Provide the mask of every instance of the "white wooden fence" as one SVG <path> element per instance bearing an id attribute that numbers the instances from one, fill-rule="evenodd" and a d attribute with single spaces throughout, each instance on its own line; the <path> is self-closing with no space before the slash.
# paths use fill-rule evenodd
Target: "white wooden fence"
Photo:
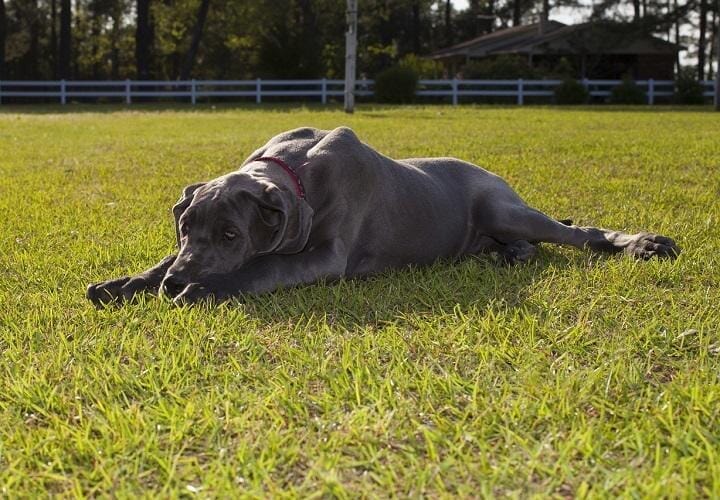
<path id="1" fill-rule="evenodd" d="M 188 100 L 194 105 L 199 99 L 220 98 L 248 98 L 258 103 L 268 98 L 290 98 L 315 99 L 324 104 L 332 97 L 342 98 L 344 90 L 344 81 L 327 79 L 309 80 L 255 80 L 132 81 L 0 81 L 0 103 L 12 102 L 16 97 L 25 100 L 55 100 L 62 104 L 77 100 L 117 100 L 129 104 L 138 99 L 145 101 L 168 98 Z M 446 98 L 455 106 L 465 98 L 488 97 L 506 97 L 520 105 L 525 104 L 528 98 L 540 98 L 540 102 L 552 102 L 555 87 L 560 84 L 561 80 L 475 80 L 446 79 L 442 80 L 420 80 L 416 94 L 420 98 L 441 100 Z M 646 92 L 648 105 L 656 104 L 656 98 L 671 98 L 674 90 L 674 81 L 649 79 L 634 82 Z M 620 80 L 586 80 L 579 80 L 587 89 L 591 97 L 603 99 L 611 95 L 612 88 L 620 84 Z M 357 80 L 355 95 L 368 98 L 374 94 L 374 80 Z M 713 98 L 714 94 L 712 81 L 701 81 L 705 97 Z"/>

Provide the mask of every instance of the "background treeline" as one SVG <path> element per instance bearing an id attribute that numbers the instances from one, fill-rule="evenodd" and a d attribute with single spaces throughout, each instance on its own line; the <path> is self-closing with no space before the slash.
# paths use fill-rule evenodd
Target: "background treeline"
<path id="1" fill-rule="evenodd" d="M 214 79 L 343 77 L 344 59 L 345 0 L 0 0 L 0 79 L 180 79 L 191 78 Z M 504 27 L 536 21 L 544 10 L 552 16 L 552 8 L 577 4 L 584 0 L 470 0 L 468 7 L 458 11 L 452 0 L 360 0 L 358 74 L 371 76 L 405 58 L 423 54 Z M 711 78 L 720 14 L 720 0 L 595 0 L 593 19 L 616 19 L 637 23 L 637 27 L 688 47 L 690 56 L 697 61 L 696 72 L 700 78 Z"/>

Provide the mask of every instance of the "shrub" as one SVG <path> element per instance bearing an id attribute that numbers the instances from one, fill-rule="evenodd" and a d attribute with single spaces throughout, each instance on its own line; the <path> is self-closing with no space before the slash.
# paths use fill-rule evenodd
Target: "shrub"
<path id="1" fill-rule="evenodd" d="M 675 81 L 675 89 L 673 101 L 679 104 L 704 104 L 703 88 L 697 80 L 696 77 L 695 69 L 691 67 L 685 67 L 680 70 Z"/>
<path id="2" fill-rule="evenodd" d="M 401 66 L 393 66 L 377 74 L 375 81 L 375 96 L 378 102 L 393 103 L 411 103 L 414 99 L 418 81 L 418 75 L 413 69 Z"/>
<path id="3" fill-rule="evenodd" d="M 580 83 L 573 79 L 565 79 L 559 86 L 554 89 L 556 104 L 570 105 L 568 104 L 582 104 L 588 102 L 589 94 L 586 88 Z"/>
<path id="4" fill-rule="evenodd" d="M 440 62 L 433 60 L 419 57 L 414 54 L 407 54 L 399 61 L 398 65 L 402 67 L 411 69 L 417 74 L 418 78 L 434 79 L 441 78 L 443 71 L 443 67 Z"/>
<path id="5" fill-rule="evenodd" d="M 629 77 L 625 77 L 620 85 L 617 86 L 612 89 L 610 101 L 614 104 L 624 104 L 628 105 L 639 104 L 643 104 L 647 103 L 647 97 L 645 92 Z"/>

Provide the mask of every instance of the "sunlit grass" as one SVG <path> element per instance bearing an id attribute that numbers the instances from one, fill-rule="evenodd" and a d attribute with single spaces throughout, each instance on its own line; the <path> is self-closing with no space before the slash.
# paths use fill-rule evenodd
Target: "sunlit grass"
<path id="1" fill-rule="evenodd" d="M 720 201 L 720 117 L 704 110 L 595 108 L 589 109 L 450 107 L 362 108 L 352 116 L 321 108 L 44 108 L 0 108 L 0 496 L 35 496 L 44 493 L 84 496 L 139 494 L 223 496 L 233 493 L 349 496 L 556 495 L 720 496 Z M 528 202 L 555 217 L 617 229 L 655 231 L 676 238 L 684 252 L 676 262 L 641 262 L 546 246 L 535 262 L 508 269 L 486 257 L 395 272 L 365 280 L 293 289 L 214 308 L 179 309 L 152 297 L 126 308 L 95 310 L 84 297 L 85 284 L 142 270 L 171 251 L 174 239 L 169 210 L 184 185 L 228 172 L 274 133 L 304 125 L 326 128 L 351 125 L 362 139 L 392 157 L 457 155 L 504 176 Z"/>

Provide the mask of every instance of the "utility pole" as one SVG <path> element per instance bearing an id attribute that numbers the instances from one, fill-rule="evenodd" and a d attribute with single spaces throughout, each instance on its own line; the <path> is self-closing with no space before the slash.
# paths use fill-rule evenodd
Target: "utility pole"
<path id="1" fill-rule="evenodd" d="M 346 113 L 353 113 L 354 109 L 354 97 L 356 74 L 357 38 L 357 0 L 347 0 L 347 8 L 346 17 L 347 21 L 346 44 L 345 84 L 344 97 L 344 108 Z"/>

